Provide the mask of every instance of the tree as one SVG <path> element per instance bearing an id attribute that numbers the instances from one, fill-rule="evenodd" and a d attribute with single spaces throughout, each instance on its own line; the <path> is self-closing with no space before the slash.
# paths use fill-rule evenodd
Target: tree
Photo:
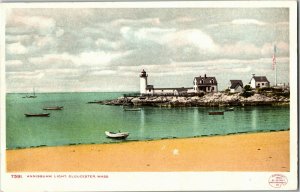
<path id="1" fill-rule="evenodd" d="M 251 91 L 253 89 L 249 86 L 251 85 L 245 85 L 244 88 L 244 92 Z"/>
<path id="2" fill-rule="evenodd" d="M 240 94 L 241 96 L 246 97 L 246 98 L 251 96 L 255 94 L 252 92 L 252 87 L 251 89 L 250 85 L 246 85 L 245 84 L 243 93 Z"/>

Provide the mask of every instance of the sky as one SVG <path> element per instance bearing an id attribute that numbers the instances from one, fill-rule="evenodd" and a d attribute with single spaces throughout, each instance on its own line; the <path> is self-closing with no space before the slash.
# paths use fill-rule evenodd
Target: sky
<path id="1" fill-rule="evenodd" d="M 45 9 L 39 8 L 32 9 L 26 8 L 12 8 L 7 10 L 5 31 L 6 81 L 7 92 L 30 92 L 34 87 L 37 92 L 64 92 L 139 91 L 139 74 L 144 68 L 148 75 L 148 82 L 156 87 L 193 87 L 193 78 L 200 75 L 215 76 L 218 82 L 219 90 L 223 90 L 227 88 L 231 79 L 241 79 L 244 84 L 248 84 L 253 73 L 259 76 L 266 76 L 273 85 L 275 71 L 272 68 L 272 58 L 275 44 L 277 48 L 276 54 L 278 77 L 278 83 L 289 83 L 289 10 L 285 8 L 149 8 L 128 8 L 118 9 L 114 8 L 74 9 L 52 8 Z"/>

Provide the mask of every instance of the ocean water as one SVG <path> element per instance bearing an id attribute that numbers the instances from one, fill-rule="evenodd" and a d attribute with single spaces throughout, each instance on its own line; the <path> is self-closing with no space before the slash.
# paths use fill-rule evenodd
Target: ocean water
<path id="1" fill-rule="evenodd" d="M 124 93 L 39 93 L 35 99 L 29 98 L 22 98 L 23 94 L 7 94 L 6 99 L 6 135 L 7 149 L 23 148 L 45 146 L 54 146 L 84 144 L 99 143 L 106 143 L 125 142 L 122 140 L 113 140 L 106 137 L 104 131 L 122 131 L 131 132 L 126 141 L 139 140 L 152 140 L 168 138 L 180 138 L 204 136 L 223 135 L 251 132 L 271 131 L 288 130 L 290 113 L 289 106 L 281 107 L 262 106 L 240 107 L 235 107 L 234 111 L 225 112 L 224 115 L 208 115 L 208 111 L 219 110 L 223 108 L 188 107 L 174 108 L 142 107 L 142 111 L 124 111 L 121 106 L 114 106 L 94 104 L 87 104 L 88 101 L 111 99 L 121 96 Z M 24 113 L 40 113 L 42 112 L 50 112 L 50 117 L 25 117 Z M 60 111 L 43 111 L 42 108 L 47 106 L 64 106 L 64 109 Z"/>

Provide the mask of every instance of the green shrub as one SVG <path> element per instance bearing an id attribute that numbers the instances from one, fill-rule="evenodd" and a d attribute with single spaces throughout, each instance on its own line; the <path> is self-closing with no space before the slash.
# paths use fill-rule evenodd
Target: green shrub
<path id="1" fill-rule="evenodd" d="M 253 96 L 255 94 L 251 91 L 245 91 L 239 95 L 242 96 L 246 98 L 249 97 Z"/>

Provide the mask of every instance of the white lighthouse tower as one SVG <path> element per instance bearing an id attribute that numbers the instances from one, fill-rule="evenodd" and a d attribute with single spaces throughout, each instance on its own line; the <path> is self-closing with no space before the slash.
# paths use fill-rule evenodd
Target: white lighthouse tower
<path id="1" fill-rule="evenodd" d="M 147 79 L 148 75 L 147 75 L 145 70 L 143 69 L 141 73 L 140 74 L 140 94 L 145 94 L 146 92 L 147 83 Z"/>

